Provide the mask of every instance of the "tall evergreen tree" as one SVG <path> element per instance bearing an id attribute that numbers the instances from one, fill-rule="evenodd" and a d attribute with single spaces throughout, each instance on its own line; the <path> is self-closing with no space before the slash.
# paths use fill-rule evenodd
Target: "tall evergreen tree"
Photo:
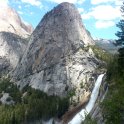
<path id="1" fill-rule="evenodd" d="M 117 32 L 116 35 L 118 38 L 118 40 L 116 40 L 117 45 L 121 45 L 121 46 L 118 51 L 119 53 L 118 63 L 119 65 L 119 70 L 120 72 L 124 72 L 124 1 L 121 7 L 122 18 L 117 25 L 117 27 L 121 30 Z"/>
<path id="2" fill-rule="evenodd" d="M 124 44 L 124 1 L 122 7 L 121 5 L 121 10 L 120 10 L 122 14 L 122 18 L 117 25 L 117 27 L 121 30 L 117 32 L 116 35 L 118 38 L 118 40 L 116 40 L 117 45 L 121 45 Z"/>

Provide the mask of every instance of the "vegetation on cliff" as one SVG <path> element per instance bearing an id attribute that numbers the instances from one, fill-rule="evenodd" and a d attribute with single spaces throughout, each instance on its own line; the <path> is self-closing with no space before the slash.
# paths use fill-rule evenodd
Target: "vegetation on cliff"
<path id="1" fill-rule="evenodd" d="M 123 47 L 124 41 L 124 19 L 122 19 L 117 25 L 118 28 L 119 26 L 120 31 L 118 31 L 116 35 L 118 36 L 117 44 L 120 45 L 122 45 L 118 51 L 119 53 L 117 56 L 113 57 L 113 58 L 108 65 L 107 72 L 107 81 L 109 85 L 109 90 L 106 98 L 103 103 L 103 109 L 104 119 L 106 124 L 123 124 L 124 122 L 124 45 Z M 123 4 L 121 8 L 122 16 L 124 16 L 124 1 Z"/>
<path id="2" fill-rule="evenodd" d="M 124 92 L 124 73 L 120 71 L 124 69 L 123 68 L 123 66 L 121 70 L 120 70 L 120 66 L 121 66 L 118 60 L 120 59 L 119 56 L 118 57 L 114 57 L 112 61 L 110 62 L 108 66 L 107 77 L 107 81 L 109 86 L 109 90 L 107 94 L 107 96 L 103 103 L 103 111 L 104 119 L 106 123 L 107 124 L 122 124 L 120 123 L 124 122 L 124 117 L 123 119 L 124 111 L 124 96 L 123 98 Z"/>

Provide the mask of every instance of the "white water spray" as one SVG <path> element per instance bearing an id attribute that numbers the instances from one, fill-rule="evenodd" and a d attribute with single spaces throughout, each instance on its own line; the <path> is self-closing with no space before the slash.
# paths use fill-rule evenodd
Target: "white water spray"
<path id="1" fill-rule="evenodd" d="M 79 124 L 83 121 L 85 120 L 86 114 L 89 114 L 94 106 L 95 103 L 97 99 L 99 93 L 99 89 L 102 82 L 102 77 L 103 79 L 104 74 L 100 74 L 102 75 L 99 75 L 96 81 L 93 91 L 92 91 L 90 99 L 88 103 L 85 108 L 83 108 L 80 112 L 76 114 L 73 118 L 68 124 Z"/>

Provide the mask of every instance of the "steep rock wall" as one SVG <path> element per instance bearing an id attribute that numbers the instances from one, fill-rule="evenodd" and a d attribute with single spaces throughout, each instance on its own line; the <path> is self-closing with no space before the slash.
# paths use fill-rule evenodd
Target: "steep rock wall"
<path id="1" fill-rule="evenodd" d="M 90 92 L 90 88 L 93 86 L 95 69 L 96 69 L 99 63 L 99 60 L 97 60 L 91 49 L 86 46 L 90 45 L 94 45 L 94 42 L 92 38 L 86 30 L 82 23 L 81 17 L 78 11 L 74 5 L 66 2 L 60 4 L 52 10 L 45 15 L 39 24 L 34 31 L 31 37 L 26 51 L 17 67 L 12 75 L 15 82 L 22 88 L 27 85 L 29 85 L 34 88 L 39 89 L 45 92 L 50 95 L 56 95 L 63 96 L 67 94 L 70 89 L 76 88 L 76 93 L 81 99 L 86 92 Z M 83 86 L 81 90 L 81 82 Z"/>

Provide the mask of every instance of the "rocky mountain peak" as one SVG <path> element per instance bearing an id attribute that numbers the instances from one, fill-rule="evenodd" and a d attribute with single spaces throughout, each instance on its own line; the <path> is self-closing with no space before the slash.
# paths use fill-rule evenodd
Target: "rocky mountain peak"
<path id="1" fill-rule="evenodd" d="M 36 35 L 39 30 L 41 31 L 39 32 L 42 33 L 41 30 L 45 28 L 46 26 L 48 27 L 49 25 L 49 29 L 52 30 L 56 30 L 57 33 L 57 30 L 59 34 L 59 31 L 62 35 L 62 31 L 63 31 L 71 42 L 73 41 L 77 41 L 80 40 L 81 42 L 80 41 L 81 45 L 83 43 L 87 45 L 90 44 L 94 44 L 94 42 L 92 38 L 91 38 L 83 25 L 81 17 L 77 9 L 74 4 L 68 3 L 69 2 L 65 2 L 63 3 L 62 3 L 55 7 L 49 12 L 46 13 L 41 21 L 37 27 L 35 31 L 36 31 Z M 68 37 L 72 33 L 73 31 L 75 35 L 75 37 L 72 37 L 76 39 L 72 39 L 71 37 Z M 69 33 L 66 33 L 67 32 Z"/>
<path id="2" fill-rule="evenodd" d="M 10 6 L 6 5 L 7 6 L 1 6 L 0 17 L 0 32 L 4 31 L 13 33 L 23 37 L 27 37 L 28 36 L 32 33 L 33 29 L 32 25 L 28 24 L 27 26 L 24 22 L 25 21 L 22 21 L 20 17 L 16 11 L 12 8 Z"/>
<path id="3" fill-rule="evenodd" d="M 91 76 L 98 64 L 98 60 L 94 57 L 92 50 L 84 50 L 86 46 L 95 44 L 94 43 L 94 42 L 89 34 L 86 30 L 82 23 L 81 17 L 78 11 L 74 5 L 66 2 L 67 3 L 62 3 L 60 4 L 52 10 L 46 14 L 36 28 L 31 36 L 27 49 L 21 60 L 17 66 L 13 74 L 12 73 L 13 79 L 22 89 L 25 85 L 29 85 L 34 88 L 39 89 L 45 92 L 50 95 L 54 94 L 57 95 L 61 96 L 65 95 L 68 91 L 70 89 L 73 87 L 78 87 L 82 81 L 86 82 Z M 88 79 L 85 77 L 89 77 Z"/>

